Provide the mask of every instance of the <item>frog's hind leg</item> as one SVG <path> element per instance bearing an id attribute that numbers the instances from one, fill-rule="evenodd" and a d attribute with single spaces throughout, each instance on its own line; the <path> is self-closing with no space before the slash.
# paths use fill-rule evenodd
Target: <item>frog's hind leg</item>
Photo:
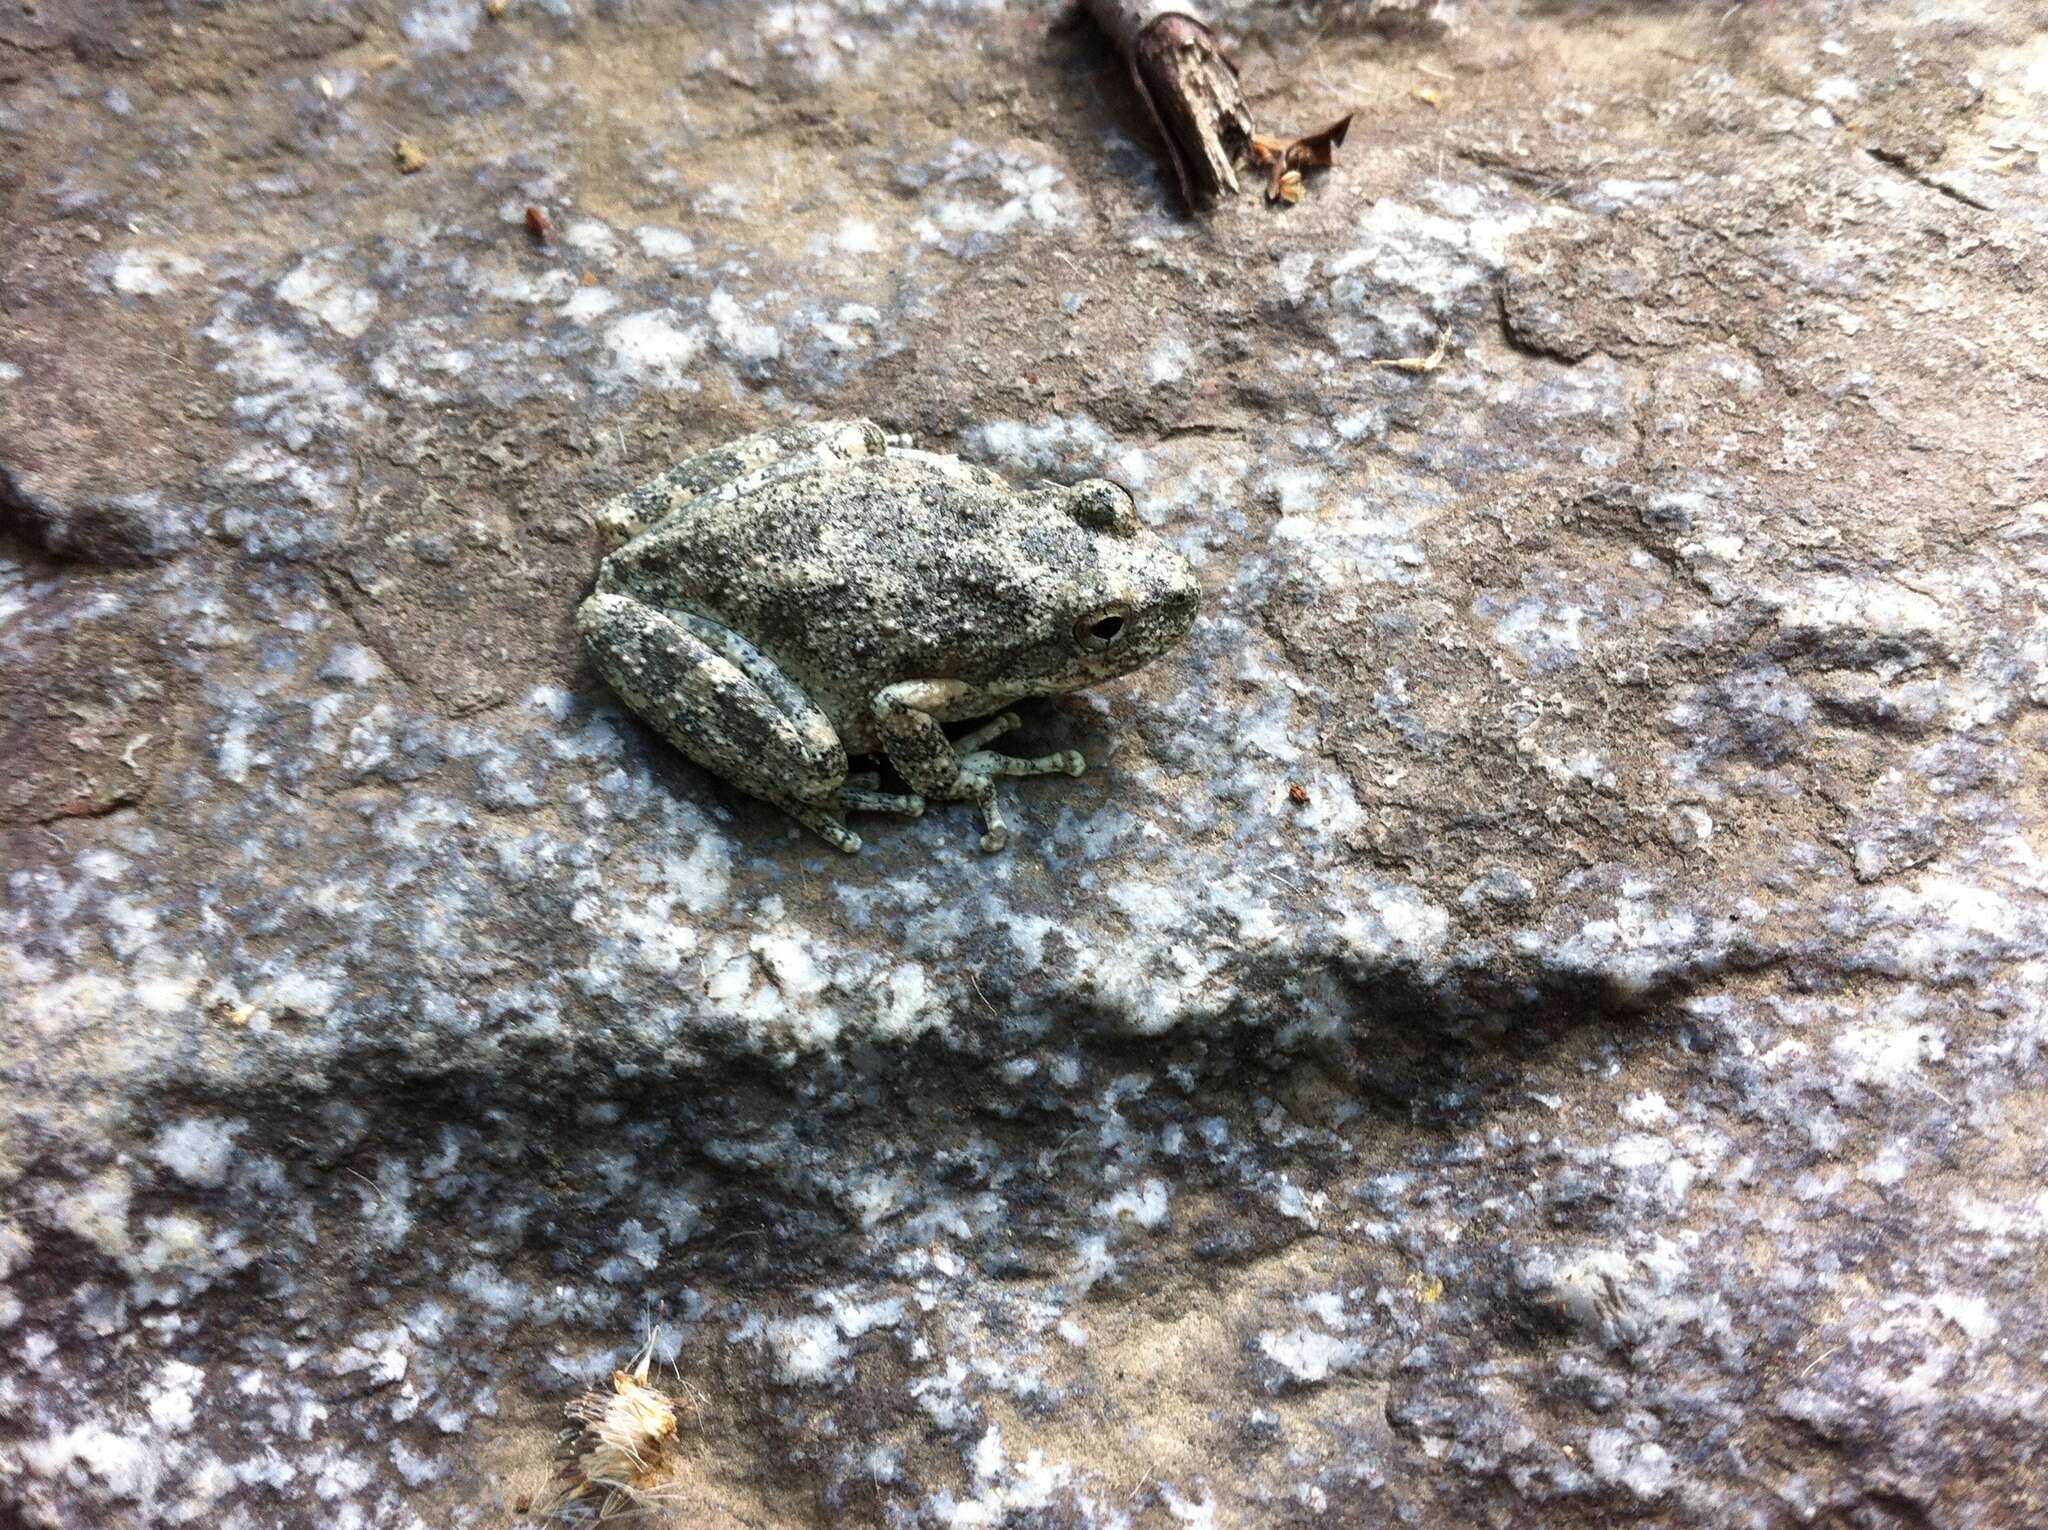
<path id="1" fill-rule="evenodd" d="M 985 851 L 999 851 L 1009 843 L 1010 830 L 999 809 L 995 782 L 1000 778 L 1058 774 L 1080 775 L 1086 767 L 1082 756 L 1071 749 L 1035 758 L 996 754 L 984 747 L 1019 726 L 1015 713 L 1003 713 L 957 740 L 948 741 L 936 714 L 967 709 L 962 703 L 977 699 L 972 687 L 954 680 L 900 682 L 877 693 L 872 704 L 885 754 L 918 792 L 941 800 L 973 802 L 985 825 L 980 844 Z"/>
<path id="2" fill-rule="evenodd" d="M 757 475 L 775 476 L 885 455 L 887 438 L 874 423 L 861 419 L 788 425 L 742 437 L 685 460 L 646 483 L 613 498 L 596 511 L 594 520 L 614 545 L 638 536 L 704 495 Z"/>
<path id="3" fill-rule="evenodd" d="M 853 808 L 921 814 L 923 799 L 879 793 L 865 779 L 847 782 L 848 758 L 829 720 L 767 656 L 731 630 L 694 614 L 664 611 L 627 596 L 600 592 L 584 602 L 576 621 L 607 681 L 637 714 L 684 755 L 737 787 L 776 804 L 843 851 L 856 851 L 861 842 L 840 820 Z"/>

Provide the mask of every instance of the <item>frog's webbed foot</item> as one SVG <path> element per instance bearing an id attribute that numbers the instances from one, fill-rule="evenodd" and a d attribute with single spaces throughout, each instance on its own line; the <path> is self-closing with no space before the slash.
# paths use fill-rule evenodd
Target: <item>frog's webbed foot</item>
<path id="1" fill-rule="evenodd" d="M 861 837 L 847 826 L 845 817 L 855 811 L 884 812 L 910 817 L 922 816 L 926 806 L 924 797 L 914 794 L 898 794 L 879 791 L 879 773 L 869 772 L 849 775 L 843 784 L 830 793 L 828 801 L 820 803 L 780 794 L 769 799 L 799 822 L 844 853 L 856 853 L 863 847 Z"/>
<path id="2" fill-rule="evenodd" d="M 1061 774 L 1079 776 L 1085 771 L 1085 759 L 1078 751 L 1066 750 L 1035 757 L 1020 757 L 991 752 L 982 746 L 1020 726 L 1015 713 L 1005 713 L 957 741 L 952 745 L 959 758 L 958 800 L 972 800 L 982 815 L 985 830 L 980 842 L 982 850 L 992 852 L 1006 848 L 1010 829 L 999 812 L 993 783 L 998 778 Z"/>
<path id="3" fill-rule="evenodd" d="M 848 776 L 838 793 L 840 810 L 845 811 L 869 811 L 890 813 L 912 817 L 922 816 L 927 804 L 921 795 L 888 793 L 879 790 L 880 776 L 878 772 L 862 772 Z"/>
<path id="4" fill-rule="evenodd" d="M 1020 725 L 1015 713 L 1004 713 L 957 740 L 949 741 L 929 710 L 956 700 L 964 689 L 959 682 L 908 682 L 885 690 L 876 699 L 875 709 L 886 750 L 898 769 L 926 798 L 974 803 L 983 821 L 981 848 L 992 853 L 1007 847 L 1011 833 L 998 805 L 996 783 L 1001 778 L 1057 774 L 1080 775 L 1086 762 L 1077 751 L 1067 750 L 1039 757 L 1015 757 L 994 752 L 984 747 Z"/>

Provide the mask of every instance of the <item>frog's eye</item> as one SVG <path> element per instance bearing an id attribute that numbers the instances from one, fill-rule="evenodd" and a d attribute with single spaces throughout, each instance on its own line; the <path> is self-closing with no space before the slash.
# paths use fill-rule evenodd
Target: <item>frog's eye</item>
<path id="1" fill-rule="evenodd" d="M 1090 479 L 1075 485 L 1067 493 L 1067 511 L 1080 526 L 1125 540 L 1136 538 L 1140 528 L 1132 496 L 1119 485 L 1108 480 Z"/>
<path id="2" fill-rule="evenodd" d="M 1114 648 L 1122 641 L 1129 627 L 1128 612 L 1125 607 L 1118 605 L 1103 608 L 1084 617 L 1074 626 L 1075 639 L 1085 651 L 1102 652 Z"/>

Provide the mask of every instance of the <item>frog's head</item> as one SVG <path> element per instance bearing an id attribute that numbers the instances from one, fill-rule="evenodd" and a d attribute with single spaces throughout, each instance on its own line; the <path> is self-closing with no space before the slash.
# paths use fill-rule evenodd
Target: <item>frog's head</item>
<path id="1" fill-rule="evenodd" d="M 1199 602 L 1199 587 L 1192 568 L 1169 544 L 1141 525 L 1129 493 L 1107 480 L 1087 480 L 1071 486 L 1044 491 L 1083 534 L 1068 580 L 1055 592 L 1054 609 L 1045 612 L 1025 664 L 1034 691 L 1053 692 L 1073 689 L 1135 671 L 1178 645 L 1191 627 Z"/>

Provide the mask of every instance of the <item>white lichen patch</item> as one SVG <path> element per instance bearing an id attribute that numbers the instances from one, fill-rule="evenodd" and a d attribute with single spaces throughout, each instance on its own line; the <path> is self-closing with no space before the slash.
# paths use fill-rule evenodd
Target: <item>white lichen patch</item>
<path id="1" fill-rule="evenodd" d="M 1314 1327 L 1302 1326 L 1289 1330 L 1263 1332 L 1258 1337 L 1258 1351 L 1276 1366 L 1287 1381 L 1297 1385 L 1316 1385 L 1356 1366 L 1363 1358 L 1364 1348 L 1355 1340 L 1334 1336 Z"/>
<path id="2" fill-rule="evenodd" d="M 913 224 L 913 233 L 924 243 L 966 260 L 981 257 L 1018 232 L 1053 230 L 1072 220 L 1071 197 L 1063 188 L 1064 174 L 1056 167 L 1008 150 L 985 149 L 958 139 L 938 159 L 908 175 L 925 189 L 922 215 Z"/>
<path id="3" fill-rule="evenodd" d="M 793 1383 L 828 1381 L 838 1376 L 849 1354 L 838 1324 L 831 1316 L 803 1315 L 766 1324 L 764 1335 L 773 1358 L 775 1372 L 779 1379 Z"/>
<path id="4" fill-rule="evenodd" d="M 179 251 L 157 248 L 137 248 L 94 256 L 91 265 L 94 272 L 112 291 L 126 296 L 154 298 L 167 296 L 178 290 L 185 281 L 200 274 L 204 268 L 199 261 Z"/>
<path id="5" fill-rule="evenodd" d="M 340 335 L 351 339 L 362 334 L 374 320 L 379 304 L 376 292 L 347 280 L 339 271 L 347 253 L 308 256 L 275 285 L 278 299 L 316 319 Z"/>
<path id="6" fill-rule="evenodd" d="M 485 9 L 481 0 L 428 0 L 408 11 L 399 21 L 400 31 L 413 46 L 425 53 L 444 52 L 467 53 L 471 48 Z"/>
<path id="7" fill-rule="evenodd" d="M 633 237 L 643 253 L 651 259 L 670 262 L 686 260 L 696 251 L 695 243 L 689 236 L 671 228 L 650 224 L 637 226 L 633 231 Z"/>
<path id="8" fill-rule="evenodd" d="M 706 308 L 718 350 L 729 360 L 743 366 L 758 367 L 778 359 L 782 351 L 781 336 L 774 326 L 752 319 L 736 298 L 721 287 L 712 293 Z"/>
<path id="9" fill-rule="evenodd" d="M 223 356 L 217 367 L 245 391 L 232 402 L 238 419 L 276 436 L 293 451 L 303 450 L 318 435 L 360 429 L 382 418 L 382 412 L 333 364 L 318 357 L 299 340 L 268 326 L 243 322 L 243 302 L 232 298 L 200 332 L 219 347 Z"/>
<path id="10" fill-rule="evenodd" d="M 621 300 L 617 294 L 601 286 L 579 287 L 557 310 L 562 317 L 578 323 L 585 323 L 611 312 L 620 306 Z"/>
<path id="11" fill-rule="evenodd" d="M 158 1134 L 154 1150 L 156 1161 L 188 1184 L 204 1187 L 218 1187 L 224 1183 L 235 1156 L 234 1138 L 247 1129 L 245 1122 L 193 1116 L 167 1126 Z"/>
<path id="12" fill-rule="evenodd" d="M 602 375 L 608 381 L 669 391 L 696 391 L 700 386 L 690 371 L 704 345 L 702 327 L 681 325 L 670 312 L 650 309 L 615 320 L 606 330 L 605 341 L 611 360 Z"/>

